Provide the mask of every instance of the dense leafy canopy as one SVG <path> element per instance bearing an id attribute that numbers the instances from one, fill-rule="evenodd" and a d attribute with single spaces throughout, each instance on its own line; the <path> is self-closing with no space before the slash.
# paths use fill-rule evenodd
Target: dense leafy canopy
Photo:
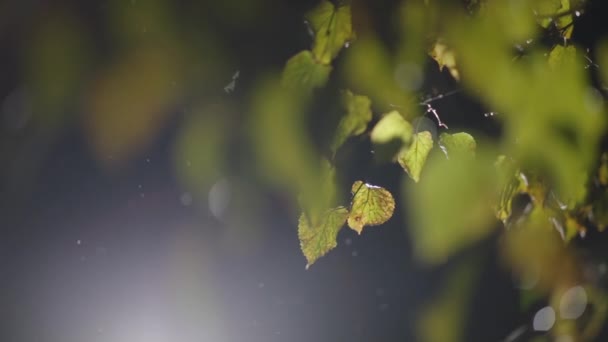
<path id="1" fill-rule="evenodd" d="M 336 159 L 350 137 L 357 136 L 370 141 L 375 154 L 388 149 L 390 155 L 377 161 L 398 164 L 414 182 L 403 181 L 404 205 L 410 215 L 408 228 L 418 260 L 431 265 L 444 263 L 494 232 L 506 235 L 501 254 L 520 281 L 543 265 L 543 281 L 537 282 L 534 292 L 560 297 L 563 288 L 584 280 L 578 276 L 568 241 L 584 237 L 589 229 L 601 231 L 608 225 L 606 188 L 608 184 L 608 156 L 598 154 L 600 139 L 606 132 L 605 106 L 601 91 L 592 86 L 586 74 L 594 63 L 585 51 L 570 42 L 575 22 L 585 4 L 581 1 L 559 0 L 513 1 L 469 1 L 461 2 L 407 1 L 397 15 L 402 35 L 399 46 L 390 49 L 369 29 L 355 40 L 349 3 L 324 1 L 305 15 L 314 34 L 312 50 L 301 52 L 288 60 L 283 73 L 283 87 L 306 90 L 294 98 L 269 93 L 262 96 L 256 125 L 260 125 L 259 148 L 278 179 L 283 178 L 299 198 L 302 211 L 298 229 L 302 250 L 310 266 L 336 246 L 337 235 L 345 223 L 360 234 L 365 226 L 380 225 L 389 220 L 395 208 L 394 196 L 385 188 L 358 180 L 351 186 L 351 206 L 341 205 L 339 199 L 345 192 L 336 180 Z M 464 93 L 475 98 L 491 111 L 491 118 L 500 124 L 503 131 L 499 137 L 481 139 L 469 133 L 449 131 L 431 104 L 443 95 L 420 102 L 424 55 L 435 60 L 439 69 L 446 68 Z M 302 112 L 311 107 L 316 89 L 326 86 L 330 72 L 338 72 L 343 113 L 333 135 L 321 150 L 330 150 L 320 169 L 331 170 L 331 178 L 321 176 L 314 150 L 299 126 Z M 464 296 L 441 298 L 420 321 L 422 340 L 433 341 L 456 340 L 463 322 L 453 318 L 468 301 Z M 474 266 L 463 266 L 448 286 L 458 293 L 466 293 L 472 284 Z M 590 336 L 592 330 L 580 331 L 560 321 L 555 324 L 572 336 Z M 420 125 L 420 116 L 432 115 L 442 133 Z M 350 45 L 341 67 L 334 71 L 332 64 L 344 47 Z M 598 61 L 608 64 L 608 44 L 597 47 Z M 606 295 L 588 283 L 588 291 L 598 305 Z M 290 155 L 277 157 L 276 141 L 289 145 Z M 537 44 L 544 32 L 555 39 L 549 44 Z M 432 328 L 440 322 L 448 327 L 443 336 Z M 558 275 L 552 265 L 561 262 L 568 265 Z M 602 67 L 603 82 L 608 82 L 608 75 Z M 593 319 L 602 321 L 599 312 Z"/>

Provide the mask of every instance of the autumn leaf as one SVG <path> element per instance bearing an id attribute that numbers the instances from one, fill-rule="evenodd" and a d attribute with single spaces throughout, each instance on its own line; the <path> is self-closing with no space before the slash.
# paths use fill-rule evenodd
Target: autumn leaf
<path id="1" fill-rule="evenodd" d="M 327 211 L 317 220 L 311 218 L 304 214 L 299 217 L 298 234 L 301 249 L 307 260 L 306 270 L 317 260 L 324 255 L 337 246 L 337 237 L 338 233 L 344 224 L 349 214 L 348 210 L 343 207 L 338 207 Z"/>
<path id="2" fill-rule="evenodd" d="M 351 205 L 351 211 L 348 217 L 348 226 L 360 235 L 365 225 L 373 226 L 385 223 L 393 214 L 395 206 L 395 202 L 391 193 L 385 189 L 381 187 L 368 184 L 361 181 L 355 181 L 352 186 L 353 199 Z"/>
<path id="3" fill-rule="evenodd" d="M 418 182 L 420 178 L 420 173 L 433 146 L 433 141 L 431 133 L 427 131 L 423 131 L 415 134 L 412 142 L 409 148 L 399 155 L 398 162 L 415 182 Z"/>

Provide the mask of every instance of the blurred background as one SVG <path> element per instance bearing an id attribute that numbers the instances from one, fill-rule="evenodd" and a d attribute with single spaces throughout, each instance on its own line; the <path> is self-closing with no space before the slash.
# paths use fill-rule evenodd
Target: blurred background
<path id="1" fill-rule="evenodd" d="M 297 236 L 298 209 L 290 194 L 267 181 L 273 174 L 260 174 L 249 135 L 251 94 L 266 73 L 280 71 L 289 57 L 312 44 L 302 15 L 316 5 L 317 1 L 203 1 L 129 0 L 80 1 L 8 0 L 0 4 L 0 340 L 24 342 L 301 341 L 413 341 L 419 312 L 446 280 L 445 266 L 432 270 L 416 264 L 405 228 L 407 213 L 399 209 L 386 225 L 368 230 L 360 237 L 346 228 L 338 235 L 338 247 L 307 271 Z M 484 252 L 480 284 L 472 294 L 470 341 L 499 341 L 530 318 L 519 311 L 511 276 L 499 266 L 494 250 L 495 235 L 477 247 Z M 349 142 L 343 159 L 345 184 L 361 178 L 392 190 L 399 204 L 403 171 L 398 167 L 374 164 L 368 143 L 358 140 Z M 452 126 L 472 127 L 492 137 L 501 131 L 482 105 L 462 94 L 436 104 Z M 379 20 L 399 2 L 385 1 L 363 6 L 358 13 L 361 30 L 375 30 L 389 46 L 394 40 L 389 23 Z M 427 67 L 421 89 L 432 95 L 457 88 L 449 73 Z M 600 11 L 581 17 L 580 42 L 592 45 L 604 31 Z M 329 127 L 316 127 L 311 119 L 312 140 L 326 138 Z M 312 118 L 327 116 L 336 123 L 340 113 L 311 113 Z"/>

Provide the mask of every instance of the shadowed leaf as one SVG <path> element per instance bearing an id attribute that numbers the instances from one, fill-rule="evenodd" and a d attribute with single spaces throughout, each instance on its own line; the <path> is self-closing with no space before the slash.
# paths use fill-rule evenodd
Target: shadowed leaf
<path id="1" fill-rule="evenodd" d="M 335 153 L 340 146 L 351 136 L 361 135 L 366 130 L 368 122 L 372 120 L 371 103 L 369 98 L 365 96 L 355 95 L 351 92 L 347 90 L 342 97 L 343 105 L 346 109 L 346 115 L 342 117 L 333 140 L 331 150 Z"/>
<path id="2" fill-rule="evenodd" d="M 321 87 L 325 85 L 327 81 L 332 68 L 328 65 L 319 64 L 315 61 L 311 52 L 306 50 L 295 55 L 288 60 L 282 75 L 282 84 L 287 87 L 300 88 L 309 91 L 315 88 Z"/>
<path id="3" fill-rule="evenodd" d="M 315 38 L 312 50 L 312 52 L 316 60 L 323 64 L 329 64 L 333 58 L 335 58 L 340 50 L 348 41 L 354 37 L 351 21 L 351 10 L 349 5 L 345 5 L 336 7 L 329 1 L 322 1 L 319 5 L 306 15 L 315 34 Z"/>

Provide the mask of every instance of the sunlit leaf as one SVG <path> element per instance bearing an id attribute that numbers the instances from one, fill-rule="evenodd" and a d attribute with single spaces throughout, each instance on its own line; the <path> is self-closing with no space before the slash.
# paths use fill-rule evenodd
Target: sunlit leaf
<path id="1" fill-rule="evenodd" d="M 496 226 L 492 224 L 493 216 L 491 205 L 495 196 L 496 183 L 495 172 L 491 166 L 493 158 L 485 154 L 474 159 L 447 159 L 435 154 L 427 163 L 425 170 L 425 177 L 415 186 L 409 185 L 406 189 L 408 197 L 407 203 L 413 219 L 409 227 L 413 239 L 415 252 L 421 260 L 430 263 L 440 263 L 445 261 L 456 252 L 471 245 L 489 233 Z"/>
<path id="2" fill-rule="evenodd" d="M 440 146 L 443 151 L 448 158 L 455 156 L 463 156 L 474 157 L 475 155 L 476 143 L 474 138 L 470 134 L 463 132 L 452 134 L 444 133 L 440 134 L 439 141 Z"/>
<path id="3" fill-rule="evenodd" d="M 433 141 L 431 133 L 427 131 L 422 131 L 414 135 L 412 142 L 408 149 L 406 150 L 398 156 L 398 162 L 415 182 L 419 182 L 421 171 L 433 146 Z"/>
<path id="4" fill-rule="evenodd" d="M 393 214 L 395 206 L 395 202 L 391 193 L 387 190 L 381 187 L 368 184 L 361 181 L 357 181 L 353 183 L 351 191 L 353 195 L 351 206 L 351 211 L 348 217 L 348 226 L 360 234 L 365 226 L 372 226 L 379 225 L 387 221 Z"/>
<path id="5" fill-rule="evenodd" d="M 342 118 L 339 124 L 332 143 L 331 149 L 334 153 L 347 139 L 348 137 L 362 134 L 366 130 L 368 122 L 372 120 L 371 103 L 370 99 L 366 96 L 356 95 L 347 90 L 343 95 L 342 102 L 346 110 L 346 114 Z"/>
<path id="6" fill-rule="evenodd" d="M 320 4 L 307 14 L 306 17 L 309 21 L 314 32 L 315 36 L 312 52 L 316 60 L 323 64 L 329 64 L 332 59 L 336 57 L 338 53 L 346 43 L 354 37 L 351 21 L 351 12 L 350 5 L 341 5 L 337 7 L 330 1 L 323 0 Z"/>
<path id="7" fill-rule="evenodd" d="M 397 111 L 391 111 L 383 116 L 377 124 L 376 124 L 371 132 L 371 142 L 378 144 L 383 144 L 388 143 L 394 140 L 399 140 L 406 144 L 410 142 L 413 132 L 413 128 L 411 124 L 403 118 L 401 114 Z"/>
<path id="8" fill-rule="evenodd" d="M 330 65 L 326 65 L 320 64 L 315 61 L 311 52 L 306 50 L 295 55 L 288 60 L 282 75 L 282 84 L 289 87 L 298 88 L 308 91 L 325 85 L 327 81 L 332 68 Z"/>
<path id="9" fill-rule="evenodd" d="M 457 67 L 455 54 L 453 49 L 449 48 L 446 44 L 438 40 L 433 46 L 429 54 L 438 64 L 441 71 L 446 66 L 454 79 L 459 80 L 460 78 L 459 72 Z"/>
<path id="10" fill-rule="evenodd" d="M 326 211 L 317 224 L 313 224 L 307 216 L 303 214 L 299 217 L 298 233 L 301 249 L 307 260 L 307 269 L 318 259 L 337 246 L 336 239 L 339 231 L 343 226 L 349 214 L 347 209 L 343 207 L 339 207 Z"/>

